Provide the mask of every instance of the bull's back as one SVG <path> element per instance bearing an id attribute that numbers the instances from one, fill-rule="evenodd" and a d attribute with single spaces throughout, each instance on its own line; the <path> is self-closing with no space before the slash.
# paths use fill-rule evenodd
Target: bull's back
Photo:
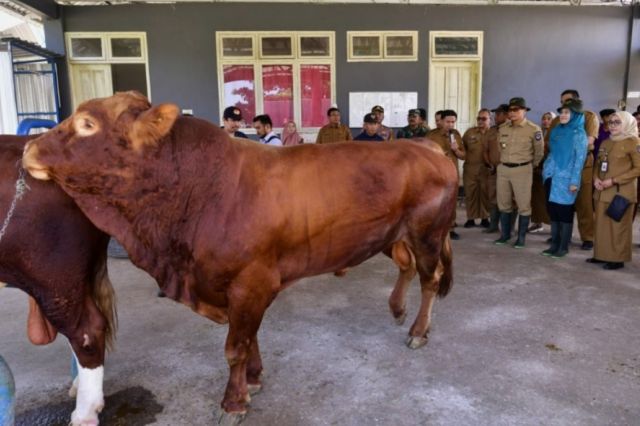
<path id="1" fill-rule="evenodd" d="M 436 211 L 442 201 L 451 197 L 458 182 L 455 168 L 439 149 L 431 146 L 407 141 L 381 144 L 360 142 L 286 148 L 279 152 L 274 151 L 263 175 L 252 179 L 261 183 L 260 195 L 246 201 L 255 215 L 243 217 L 243 228 L 256 230 L 253 236 L 260 235 L 267 241 L 262 244 L 272 246 L 279 260 L 283 277 L 293 279 L 303 276 L 317 274 L 360 263 L 383 249 L 406 232 L 406 220 L 413 214 L 425 214 Z"/>

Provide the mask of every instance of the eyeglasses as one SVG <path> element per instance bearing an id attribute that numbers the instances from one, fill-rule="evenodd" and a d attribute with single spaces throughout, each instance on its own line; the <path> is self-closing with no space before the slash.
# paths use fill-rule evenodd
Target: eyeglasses
<path id="1" fill-rule="evenodd" d="M 620 120 L 609 120 L 608 123 L 609 126 L 618 126 L 622 124 L 622 121 Z"/>
<path id="2" fill-rule="evenodd" d="M 522 108 L 518 107 L 511 107 L 507 110 L 510 112 L 517 112 Z"/>
<path id="3" fill-rule="evenodd" d="M 490 118 L 486 117 L 477 117 L 477 120 L 480 121 L 486 121 Z"/>

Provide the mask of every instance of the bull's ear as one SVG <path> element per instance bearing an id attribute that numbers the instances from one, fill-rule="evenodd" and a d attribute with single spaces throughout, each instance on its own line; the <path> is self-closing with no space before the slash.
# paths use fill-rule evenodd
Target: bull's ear
<path id="1" fill-rule="evenodd" d="M 174 123 L 179 115 L 179 108 L 174 104 L 161 104 L 141 113 L 133 123 L 130 135 L 132 145 L 135 150 L 139 150 L 147 145 L 155 146 L 160 139 L 169 133 Z"/>

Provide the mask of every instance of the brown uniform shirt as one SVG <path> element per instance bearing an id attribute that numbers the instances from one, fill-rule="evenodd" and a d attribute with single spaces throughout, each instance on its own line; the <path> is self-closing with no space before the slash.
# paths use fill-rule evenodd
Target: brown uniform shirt
<path id="1" fill-rule="evenodd" d="M 486 139 L 488 138 L 490 129 L 485 130 L 484 133 L 478 126 L 467 130 L 462 137 L 465 154 L 465 164 L 474 165 L 485 165 L 484 156 L 484 149 L 486 145 Z"/>
<path id="2" fill-rule="evenodd" d="M 321 144 L 332 143 L 337 142 L 348 141 L 353 139 L 350 129 L 344 124 L 339 124 L 338 126 L 334 126 L 329 123 L 321 128 L 317 136 L 316 141 L 317 144 Z"/>
<path id="3" fill-rule="evenodd" d="M 439 129 L 434 129 L 429 133 L 427 137 L 438 144 L 444 151 L 446 156 L 450 158 L 457 168 L 458 160 L 455 154 L 451 148 L 450 137 L 447 130 Z M 455 129 L 452 131 L 460 151 L 464 152 L 464 147 L 460 133 Z"/>
<path id="4" fill-rule="evenodd" d="M 498 139 L 499 133 L 499 126 L 492 126 L 487 133 L 486 137 L 484 141 L 485 145 L 485 153 L 484 158 L 486 163 L 491 165 L 495 167 L 500 164 L 500 147 Z"/>
<path id="5" fill-rule="evenodd" d="M 618 191 L 618 185 L 620 195 L 634 203 L 637 202 L 636 179 L 640 174 L 640 139 L 636 137 L 631 137 L 623 140 L 615 141 L 608 139 L 603 142 L 600 146 L 596 163 L 595 175 L 601 180 L 605 180 L 610 178 L 614 178 L 617 185 L 615 185 L 602 191 L 594 190 L 594 199 L 597 201 L 610 202 Z M 607 161 L 607 172 L 602 172 L 602 162 Z"/>
<path id="6" fill-rule="evenodd" d="M 498 139 L 500 147 L 500 163 L 520 164 L 529 162 L 533 163 L 534 167 L 538 165 L 543 157 L 543 140 L 541 128 L 537 125 L 525 118 L 520 124 L 516 125 L 511 122 L 508 122 L 499 127 L 498 132 L 499 132 Z"/>

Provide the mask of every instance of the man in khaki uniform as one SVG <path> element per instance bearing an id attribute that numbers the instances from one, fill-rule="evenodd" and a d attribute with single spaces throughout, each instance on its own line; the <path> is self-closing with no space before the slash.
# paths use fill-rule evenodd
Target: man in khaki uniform
<path id="1" fill-rule="evenodd" d="M 465 133 L 462 139 L 465 153 L 465 161 L 463 165 L 463 181 L 467 219 L 463 227 L 468 228 L 476 226 L 475 219 L 477 218 L 481 219 L 481 226 L 489 228 L 488 213 L 487 182 L 487 169 L 484 158 L 484 151 L 490 127 L 490 111 L 487 109 L 482 109 L 478 112 L 477 119 L 477 126 L 468 129 Z"/>
<path id="2" fill-rule="evenodd" d="M 490 224 L 489 228 L 481 231 L 485 233 L 493 233 L 498 232 L 499 212 L 497 204 L 496 190 L 497 180 L 497 167 L 500 162 L 500 148 L 498 138 L 499 134 L 498 129 L 501 125 L 508 121 L 508 104 L 502 104 L 493 110 L 495 125 L 491 127 L 485 140 L 484 155 L 484 159 L 487 169 L 487 181 L 486 185 L 487 191 L 488 208 L 490 216 Z"/>
<path id="3" fill-rule="evenodd" d="M 317 144 L 323 144 L 339 142 L 352 140 L 353 138 L 350 129 L 345 125 L 341 123 L 341 115 L 339 109 L 335 107 L 330 107 L 327 112 L 327 116 L 329 120 L 329 123 L 321 128 L 317 136 L 316 141 Z"/>
<path id="4" fill-rule="evenodd" d="M 428 138 L 438 144 L 443 150 L 446 156 L 450 159 L 459 171 L 458 164 L 458 159 L 465 160 L 465 153 L 461 136 L 459 132 L 455 128 L 457 117 L 457 113 L 452 110 L 444 110 L 441 114 L 441 123 L 442 127 L 433 130 L 428 134 Z M 452 229 L 455 225 L 455 215 L 449 237 L 454 240 L 457 240 L 461 237 Z"/>
<path id="5" fill-rule="evenodd" d="M 588 141 L 588 149 L 589 153 L 586 158 L 581 177 L 581 183 L 575 205 L 576 214 L 578 221 L 578 228 L 582 242 L 582 250 L 589 250 L 593 249 L 594 227 L 593 186 L 593 170 L 594 158 L 592 154 L 594 149 L 594 142 L 598 138 L 599 130 L 599 123 L 598 116 L 593 112 L 584 110 L 585 122 L 585 129 Z M 578 91 L 573 89 L 569 89 L 562 92 L 561 97 L 561 104 L 570 99 L 580 99 Z M 559 124 L 559 118 L 557 117 L 552 121 L 550 131 Z"/>
<path id="6" fill-rule="evenodd" d="M 524 98 L 516 97 L 509 100 L 509 122 L 499 127 L 500 163 L 497 169 L 497 200 L 500 213 L 501 236 L 494 244 L 503 245 L 507 243 L 511 237 L 511 217 L 513 206 L 513 198 L 515 197 L 519 215 L 517 240 L 514 245 L 515 248 L 523 248 L 525 244 L 525 239 L 530 220 L 531 208 L 531 195 L 533 172 L 533 168 L 539 164 L 543 157 L 543 140 L 541 128 L 525 118 L 526 112 L 530 110 L 526 105 Z"/>
<path id="7" fill-rule="evenodd" d="M 377 105 L 372 108 L 371 112 L 376 118 L 379 125 L 378 135 L 379 135 L 386 141 L 391 141 L 394 137 L 393 133 L 393 129 L 390 128 L 382 124 L 384 119 L 384 109 L 381 105 Z"/>

